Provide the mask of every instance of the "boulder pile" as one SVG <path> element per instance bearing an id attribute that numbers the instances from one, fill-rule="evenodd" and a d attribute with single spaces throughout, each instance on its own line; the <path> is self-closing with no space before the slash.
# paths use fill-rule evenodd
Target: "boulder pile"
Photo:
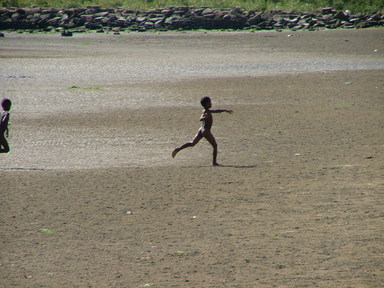
<path id="1" fill-rule="evenodd" d="M 173 30 L 210 29 L 244 29 L 267 30 L 281 30 L 285 29 L 298 30 L 310 30 L 344 28 L 363 28 L 377 26 L 384 26 L 384 13 L 372 13 L 368 15 L 360 14 L 353 14 L 347 11 L 337 11 L 331 8 L 324 8 L 317 13 L 289 12 L 278 10 L 259 12 L 252 10 L 246 11 L 238 7 L 230 9 L 218 9 L 206 7 L 201 8 L 189 7 L 170 7 L 166 9 L 156 9 L 148 11 L 140 11 L 125 9 L 118 9 L 102 8 L 98 6 L 89 6 L 85 8 L 65 9 L 52 9 L 36 8 L 24 9 L 18 8 L 0 9 L 0 30 L 19 29 L 37 29 L 45 31 L 55 30 L 69 30 L 84 31 L 88 29 L 97 30 L 101 32 L 107 30 L 127 30 L 138 31 L 159 30 L 163 31 Z"/>

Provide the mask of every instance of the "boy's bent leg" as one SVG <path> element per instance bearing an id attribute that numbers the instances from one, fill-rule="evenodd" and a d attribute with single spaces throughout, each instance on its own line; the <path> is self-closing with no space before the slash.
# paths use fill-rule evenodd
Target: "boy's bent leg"
<path id="1" fill-rule="evenodd" d="M 10 150 L 7 140 L 3 137 L 0 137 L 0 153 L 8 153 Z"/>
<path id="2" fill-rule="evenodd" d="M 202 138 L 204 136 L 202 136 L 199 131 L 198 133 L 195 137 L 191 142 L 188 142 L 177 148 L 172 152 L 172 157 L 174 158 L 178 152 L 186 148 L 195 146 Z"/>

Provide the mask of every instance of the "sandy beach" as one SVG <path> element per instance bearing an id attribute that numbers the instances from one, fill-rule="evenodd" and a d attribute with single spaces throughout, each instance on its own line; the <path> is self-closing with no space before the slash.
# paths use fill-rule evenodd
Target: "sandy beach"
<path id="1" fill-rule="evenodd" d="M 0 41 L 0 98 L 8 97 L 13 101 L 9 141 L 12 152 L 0 155 L 0 287 L 127 287 L 131 288 L 188 287 L 384 287 L 384 281 L 384 155 L 384 29 L 363 29 L 307 32 L 243 32 L 129 33 L 120 35 L 87 33 L 68 38 L 53 34 L 7 33 Z M 196 147 L 180 152 L 174 160 L 170 155 L 174 148 L 192 139 L 199 127 L 201 96 L 211 96 L 214 108 L 233 109 L 233 114 L 214 114 L 213 131 L 219 146 L 218 167 L 212 167 L 212 147 L 203 139 Z"/>

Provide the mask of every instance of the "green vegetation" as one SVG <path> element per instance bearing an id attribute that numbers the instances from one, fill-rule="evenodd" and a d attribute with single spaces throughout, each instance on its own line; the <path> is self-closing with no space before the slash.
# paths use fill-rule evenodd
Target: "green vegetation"
<path id="1" fill-rule="evenodd" d="M 87 90 L 89 90 L 100 91 L 104 89 L 97 87 L 85 87 L 73 86 L 67 89 L 72 89 L 70 90 L 74 89 Z M 82 45 L 81 43 L 80 45 Z"/>
<path id="2" fill-rule="evenodd" d="M 357 12 L 364 13 L 384 10 L 384 0 L 92 0 L 69 0 L 65 1 L 55 0 L 0 0 L 1 6 L 9 8 L 14 7 L 27 8 L 34 6 L 45 8 L 84 8 L 89 5 L 98 5 L 105 8 L 124 8 L 145 11 L 156 8 L 166 8 L 170 6 L 186 6 L 201 7 L 224 8 L 240 7 L 246 10 L 255 10 L 262 11 L 276 9 L 280 9 L 286 11 L 295 10 L 293 11 L 308 12 L 318 10 L 325 7 L 331 7 L 337 10 L 349 10 L 355 13 Z"/>
<path id="3" fill-rule="evenodd" d="M 43 228 L 39 230 L 40 232 L 47 233 L 53 233 L 56 231 L 54 229 L 48 228 Z"/>

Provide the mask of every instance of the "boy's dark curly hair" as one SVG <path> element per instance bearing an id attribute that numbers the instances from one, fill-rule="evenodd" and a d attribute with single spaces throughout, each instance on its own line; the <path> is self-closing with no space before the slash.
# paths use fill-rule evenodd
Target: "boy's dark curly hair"
<path id="1" fill-rule="evenodd" d="M 202 97 L 200 102 L 203 107 L 206 105 L 204 104 L 210 103 L 208 102 L 212 102 L 211 101 L 210 97 L 206 96 L 204 97 Z"/>
<path id="2" fill-rule="evenodd" d="M 4 98 L 1 102 L 1 107 L 2 105 L 3 109 L 6 109 L 6 107 L 10 107 L 11 103 L 11 100 L 7 98 Z"/>

